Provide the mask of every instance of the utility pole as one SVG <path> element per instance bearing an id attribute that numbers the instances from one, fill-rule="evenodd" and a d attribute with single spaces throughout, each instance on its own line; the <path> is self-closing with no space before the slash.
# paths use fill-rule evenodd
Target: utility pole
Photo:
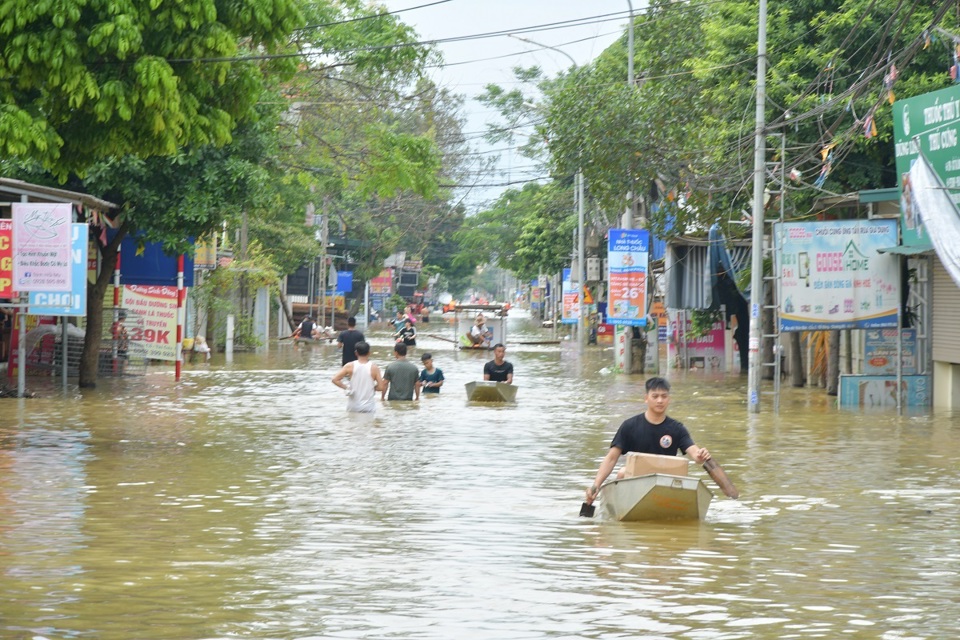
<path id="1" fill-rule="evenodd" d="M 586 282 L 585 247 L 585 208 L 584 179 L 582 169 L 577 171 L 578 207 L 578 246 L 577 250 L 578 262 L 578 270 L 577 277 L 579 290 L 578 294 L 580 302 L 579 307 L 578 330 L 578 353 L 583 354 L 586 344 L 586 306 L 585 302 Z"/>
<path id="2" fill-rule="evenodd" d="M 634 83 L 634 14 L 631 0 L 627 0 L 629 9 L 628 46 L 628 70 L 627 79 L 628 87 L 632 87 Z M 626 346 L 623 359 L 624 365 L 624 372 L 628 374 L 632 373 L 632 350 L 633 326 L 616 325 L 616 330 L 618 339 L 623 332 L 627 332 L 626 341 Z M 627 202 L 623 220 L 623 229 L 633 229 L 633 193 L 630 189 L 627 193 Z M 619 346 L 619 340 L 617 340 L 615 347 Z"/>
<path id="3" fill-rule="evenodd" d="M 761 311 L 763 303 L 763 259 L 765 168 L 765 97 L 767 0 L 759 0 L 758 36 L 756 118 L 754 172 L 751 285 L 748 374 L 748 413 L 760 413 L 761 354 L 760 350 L 762 334 Z"/>

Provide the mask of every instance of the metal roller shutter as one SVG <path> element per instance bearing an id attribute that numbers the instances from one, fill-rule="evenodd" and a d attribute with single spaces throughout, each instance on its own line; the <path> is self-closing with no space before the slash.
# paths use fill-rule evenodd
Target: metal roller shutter
<path id="1" fill-rule="evenodd" d="M 960 290 L 938 259 L 934 257 L 933 262 L 932 329 L 932 358 L 936 361 L 960 364 Z"/>

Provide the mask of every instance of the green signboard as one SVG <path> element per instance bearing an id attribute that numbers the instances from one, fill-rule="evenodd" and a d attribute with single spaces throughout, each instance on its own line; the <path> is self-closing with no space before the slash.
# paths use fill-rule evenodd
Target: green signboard
<path id="1" fill-rule="evenodd" d="M 901 192 L 901 217 L 902 245 L 930 245 L 929 240 L 911 203 L 907 178 L 910 167 L 921 151 L 935 172 L 949 189 L 952 200 L 960 205 L 960 84 L 948 88 L 895 102 L 893 106 L 893 122 L 896 162 Z"/>

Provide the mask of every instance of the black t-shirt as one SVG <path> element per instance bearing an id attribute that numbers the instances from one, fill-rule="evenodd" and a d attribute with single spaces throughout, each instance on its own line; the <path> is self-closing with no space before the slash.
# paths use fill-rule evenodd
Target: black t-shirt
<path id="1" fill-rule="evenodd" d="M 316 326 L 314 322 L 306 320 L 301 321 L 299 338 L 313 338 L 312 333 L 315 326 Z"/>
<path id="2" fill-rule="evenodd" d="M 678 421 L 667 416 L 662 423 L 654 425 L 645 418 L 645 414 L 639 414 L 624 421 L 616 433 L 611 443 L 611 447 L 618 447 L 624 454 L 631 452 L 676 456 L 678 451 L 683 452 L 695 443 L 684 425 Z"/>
<path id="3" fill-rule="evenodd" d="M 513 374 L 513 366 L 509 361 L 505 361 L 499 366 L 494 359 L 485 364 L 484 369 L 484 375 L 489 376 L 489 380 L 492 381 L 506 382 L 508 378 L 508 375 Z"/>
<path id="4" fill-rule="evenodd" d="M 365 340 L 363 333 L 355 329 L 349 329 L 341 332 L 338 337 L 338 343 L 343 344 L 342 364 L 346 364 L 353 361 L 357 360 L 355 349 L 357 343 Z"/>

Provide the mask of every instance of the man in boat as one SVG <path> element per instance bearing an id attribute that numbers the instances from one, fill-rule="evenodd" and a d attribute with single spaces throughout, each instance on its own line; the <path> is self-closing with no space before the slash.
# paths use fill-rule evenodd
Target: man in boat
<path id="1" fill-rule="evenodd" d="M 481 346 L 489 346 L 489 342 L 492 340 L 493 334 L 491 330 L 485 326 L 485 316 L 480 312 L 476 319 L 475 324 L 466 335 L 470 343 L 471 348 L 477 348 Z"/>
<path id="2" fill-rule="evenodd" d="M 506 382 L 508 384 L 512 384 L 513 376 L 513 364 L 505 360 L 505 346 L 499 343 L 494 346 L 494 359 L 486 363 L 484 367 L 484 381 Z"/>
<path id="3" fill-rule="evenodd" d="M 601 463 L 593 485 L 586 490 L 586 501 L 589 505 L 594 501 L 601 485 L 607 478 L 622 455 L 631 452 L 675 456 L 679 450 L 700 464 L 710 459 L 710 451 L 695 444 L 689 432 L 682 423 L 666 415 L 666 411 L 670 401 L 670 384 L 665 378 L 653 377 L 646 381 L 645 392 L 646 411 L 624 421 L 613 438 L 609 451 Z M 617 476 L 622 477 L 623 469 Z"/>
<path id="4" fill-rule="evenodd" d="M 347 411 L 353 412 L 370 413 L 376 411 L 376 392 L 383 388 L 384 382 L 379 367 L 375 364 L 369 361 L 370 346 L 364 340 L 356 344 L 355 351 L 357 359 L 344 365 L 332 379 L 334 385 L 345 390 L 348 397 Z"/>
<path id="5" fill-rule="evenodd" d="M 365 340 L 364 334 L 356 329 L 357 322 L 355 317 L 350 317 L 347 321 L 348 329 L 341 332 L 337 339 L 337 343 L 342 349 L 342 366 L 357 359 L 355 352 L 355 348 L 358 343 Z"/>
<path id="6" fill-rule="evenodd" d="M 406 359 L 407 351 L 407 345 L 401 342 L 397 342 L 394 347 L 394 353 L 395 361 L 387 366 L 383 375 L 384 382 L 381 388 L 381 399 L 408 401 L 419 398 L 420 392 L 419 371 L 416 365 Z"/>
<path id="7" fill-rule="evenodd" d="M 292 334 L 294 338 L 307 339 L 313 339 L 317 330 L 317 326 L 314 322 L 310 315 L 306 315 Z"/>

